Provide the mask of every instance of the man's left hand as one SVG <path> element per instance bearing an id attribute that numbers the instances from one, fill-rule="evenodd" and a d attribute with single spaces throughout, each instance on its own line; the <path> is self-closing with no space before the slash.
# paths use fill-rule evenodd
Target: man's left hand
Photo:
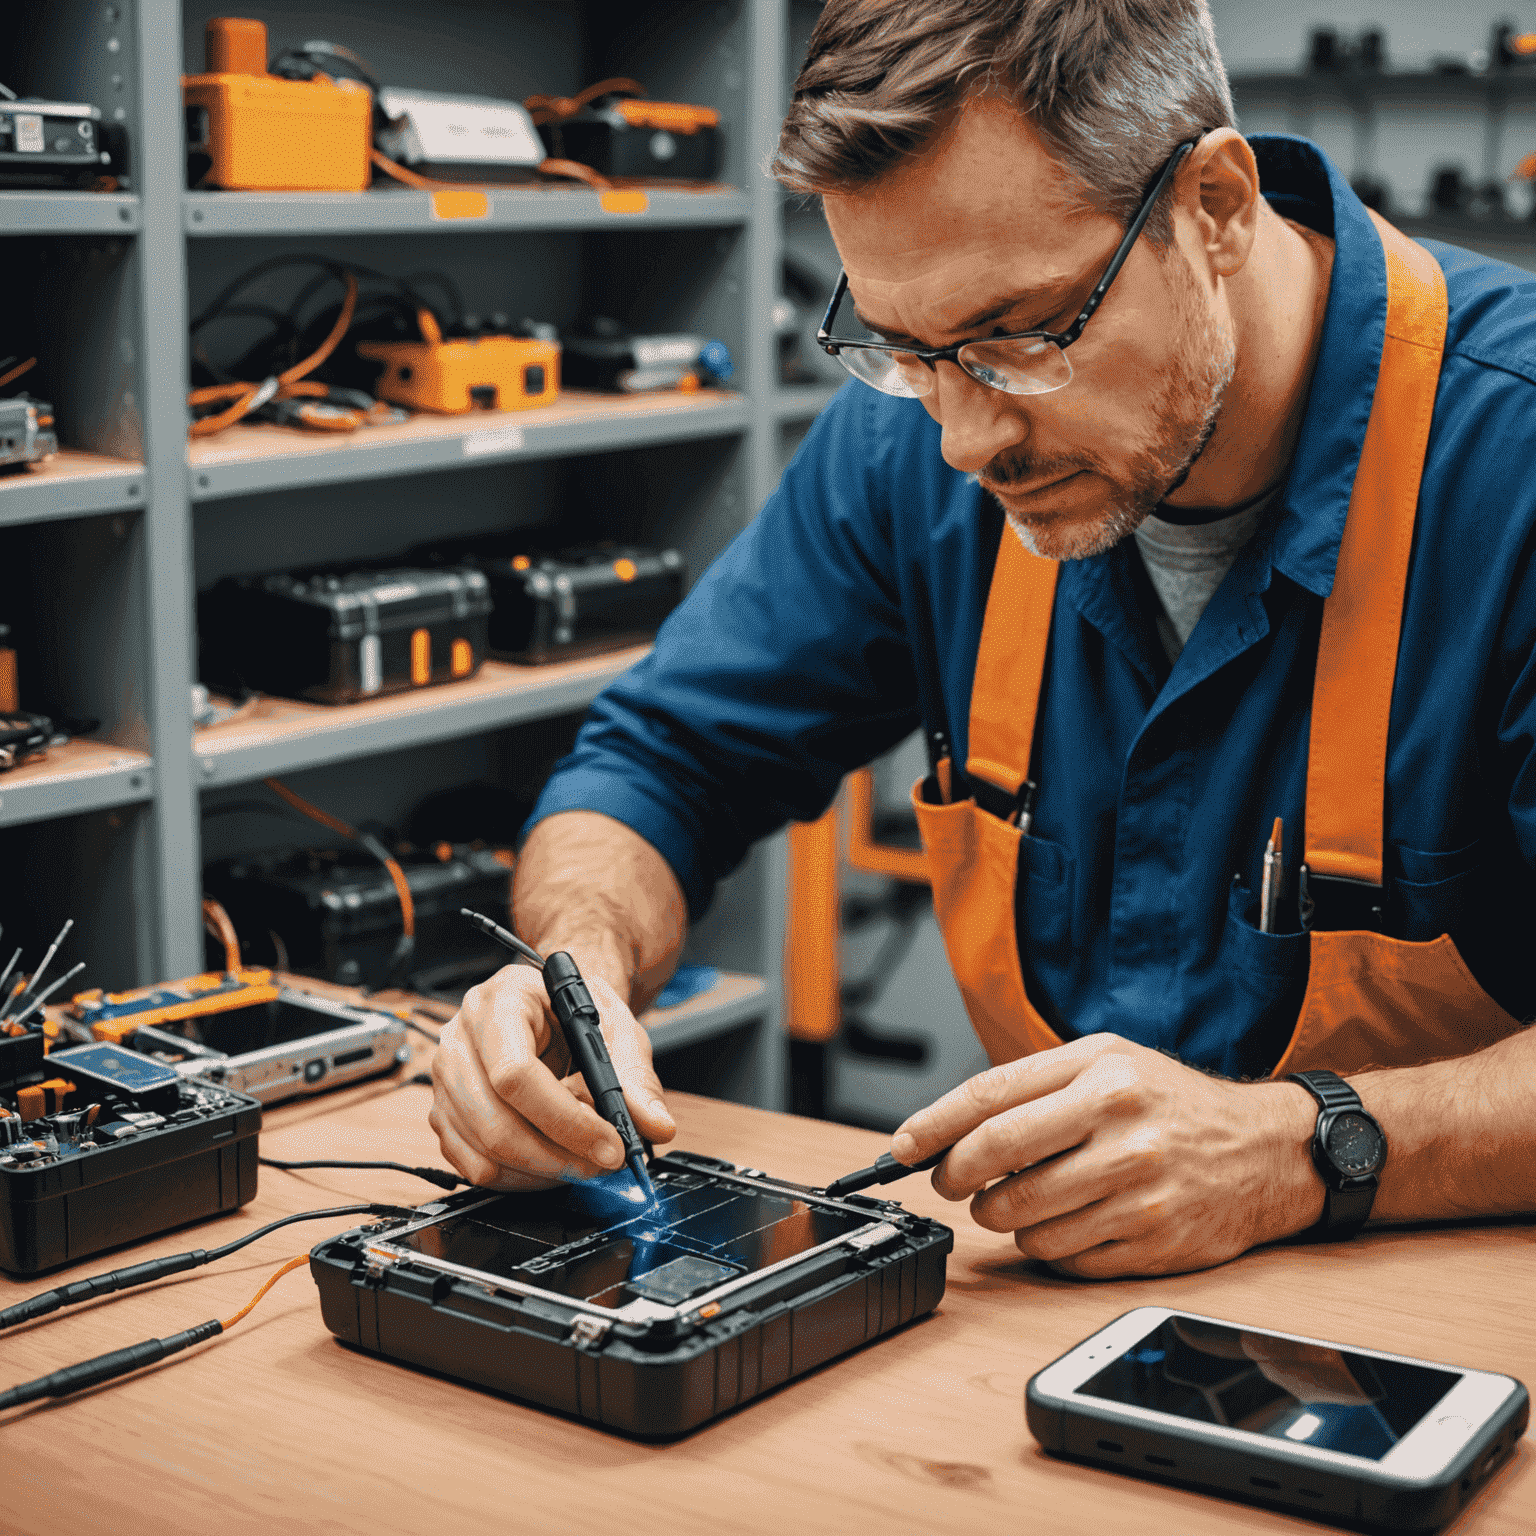
<path id="1" fill-rule="evenodd" d="M 1305 1229 L 1321 1216 L 1324 1190 L 1308 1153 L 1316 1119 L 1316 1104 L 1300 1085 L 1288 1082 L 1243 1084 L 1206 1075 L 1150 1048 L 1102 1032 L 981 1072 L 905 1122 L 893 1137 L 892 1155 L 909 1164 L 954 1144 L 932 1175 L 933 1188 L 950 1201 L 971 1198 L 973 1218 L 986 1229 L 1012 1234 L 1020 1251 L 1073 1275 L 1096 1278 L 1181 1272 L 1217 1265 L 1254 1246 Z"/>

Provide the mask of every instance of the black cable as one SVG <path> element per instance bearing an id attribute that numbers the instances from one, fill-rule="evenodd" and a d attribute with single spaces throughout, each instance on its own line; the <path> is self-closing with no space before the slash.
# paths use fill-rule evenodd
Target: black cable
<path id="1" fill-rule="evenodd" d="M 63 1396 L 134 1371 L 221 1333 L 224 1325 L 217 1319 L 211 1319 L 192 1328 L 163 1339 L 152 1339 L 67 1367 L 0 1393 L 0 1411 L 48 1397 Z"/>
<path id="2" fill-rule="evenodd" d="M 90 1277 L 27 1299 L 0 1311 L 0 1331 L 94 1297 L 127 1289 L 223 1259 L 276 1230 L 293 1223 L 362 1214 L 389 1215 L 411 1214 L 407 1209 L 397 1206 L 367 1203 L 301 1213 L 278 1219 L 221 1247 L 176 1254 Z"/>
<path id="3" fill-rule="evenodd" d="M 259 1164 L 289 1171 L 312 1169 L 349 1169 L 395 1171 L 418 1177 L 445 1189 L 452 1190 L 473 1184 L 471 1180 L 446 1171 L 428 1167 L 417 1167 L 391 1161 L 320 1160 L 286 1161 L 259 1156 Z"/>

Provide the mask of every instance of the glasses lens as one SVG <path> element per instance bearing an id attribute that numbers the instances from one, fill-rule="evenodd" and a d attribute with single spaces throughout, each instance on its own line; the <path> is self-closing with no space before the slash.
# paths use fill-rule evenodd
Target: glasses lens
<path id="1" fill-rule="evenodd" d="M 838 359 L 854 377 L 889 395 L 908 398 L 926 396 L 932 390 L 933 374 L 910 354 L 894 349 L 844 347 L 838 354 Z"/>
<path id="2" fill-rule="evenodd" d="M 1026 395 L 1045 393 L 1062 388 L 1072 377 L 1071 362 L 1056 343 L 1038 336 L 969 343 L 959 351 L 958 360 L 967 373 L 989 387 L 1011 394 Z"/>

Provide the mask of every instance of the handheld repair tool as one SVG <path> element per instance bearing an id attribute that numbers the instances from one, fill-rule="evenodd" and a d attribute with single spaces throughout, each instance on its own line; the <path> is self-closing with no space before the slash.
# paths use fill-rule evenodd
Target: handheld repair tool
<path id="1" fill-rule="evenodd" d="M 873 1186 L 886 1184 L 911 1174 L 932 1169 L 939 1164 L 952 1148 L 946 1147 L 923 1160 L 913 1165 L 902 1164 L 889 1153 L 881 1155 L 872 1165 L 852 1172 L 828 1184 L 824 1190 L 828 1196 L 845 1196 Z"/>
<path id="2" fill-rule="evenodd" d="M 623 1091 L 602 1036 L 598 1011 L 573 959 L 563 950 L 542 958 L 536 950 L 485 916 L 463 907 L 460 914 L 498 943 L 541 968 L 550 1004 L 598 1112 L 617 1132 L 623 1145 L 628 1165 L 649 1205 L 654 1206 L 658 1200 L 647 1170 L 644 1145 L 625 1106 Z"/>

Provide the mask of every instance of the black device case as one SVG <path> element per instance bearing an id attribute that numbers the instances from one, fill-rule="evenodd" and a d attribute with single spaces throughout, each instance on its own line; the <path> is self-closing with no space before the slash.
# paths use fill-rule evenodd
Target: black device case
<path id="1" fill-rule="evenodd" d="M 345 573 L 289 573 L 224 579 L 199 601 L 200 677 L 204 683 L 235 692 L 254 691 L 333 704 L 349 703 L 471 676 L 484 659 L 491 602 L 486 576 L 474 570 L 406 568 Z M 422 631 L 427 636 L 424 668 L 416 649 Z"/>
<path id="2" fill-rule="evenodd" d="M 350 1232 L 317 1245 L 310 1266 L 320 1293 L 324 1322 L 339 1339 L 360 1349 L 445 1374 L 642 1439 L 672 1439 L 932 1310 L 943 1296 L 951 1230 L 890 1203 L 855 1194 L 835 1203 L 870 1213 L 866 1241 L 854 1236 L 733 1292 L 707 1317 L 696 1311 L 649 1325 L 620 1322 L 594 1327 L 589 1311 L 558 1296 L 500 1290 L 412 1262 L 379 1263 L 368 1250 L 401 1221 Z M 754 1191 L 827 1202 L 827 1196 L 706 1156 L 674 1152 L 651 1163 L 652 1174 L 680 1173 L 744 1184 Z M 477 1189 L 422 1209 L 450 1211 L 487 1197 Z"/>
<path id="3" fill-rule="evenodd" d="M 386 870 L 371 856 L 351 849 L 279 851 L 221 861 L 204 870 L 204 889 L 226 908 L 253 963 L 272 963 L 269 934 L 276 934 L 284 944 L 283 968 L 347 985 L 376 980 L 388 965 L 400 933 L 400 899 Z M 485 945 L 458 914 L 466 906 L 506 921 L 510 886 L 509 858 L 493 850 L 458 846 L 444 860 L 431 851 L 397 855 L 415 904 L 417 936 L 413 965 L 429 967 L 484 954 Z"/>
<path id="4" fill-rule="evenodd" d="M 147 1125 L 122 1139 L 43 1156 L 21 1166 L 8 1160 L 0 1146 L 0 1270 L 29 1275 L 244 1205 L 257 1193 L 257 1145 L 262 1107 L 248 1096 L 206 1083 L 179 1083 L 166 1092 L 158 1125 Z M 0 1097 L 13 1098 L 15 1087 L 69 1074 L 68 1064 L 43 1055 L 42 1035 L 0 1038 Z M 76 1095 L 83 1105 L 100 1096 L 105 1108 L 98 1127 L 112 1116 L 111 1095 L 94 1088 Z"/>
<path id="5" fill-rule="evenodd" d="M 606 542 L 559 549 L 545 547 L 536 538 L 498 535 L 424 547 L 417 553 L 428 561 L 461 564 L 482 572 L 489 583 L 493 606 L 489 627 L 489 653 L 497 659 L 532 664 L 596 654 L 650 640 L 669 613 L 681 602 L 686 584 L 686 564 L 680 551 Z"/>
<path id="6" fill-rule="evenodd" d="M 1175 1434 L 1120 1412 L 1114 1402 L 1046 1397 L 1037 1389 L 1039 1372 L 1027 1383 L 1025 1398 L 1027 1427 L 1045 1450 L 1065 1458 L 1381 1532 L 1430 1532 L 1444 1526 L 1472 1498 L 1491 1471 L 1502 1464 L 1528 1427 L 1529 1395 L 1520 1383 L 1480 1440 L 1475 1441 L 1431 1483 L 1415 1488 L 1327 1467 L 1299 1467 L 1293 1459 L 1265 1454 L 1261 1446 L 1242 1451 Z"/>
<path id="7" fill-rule="evenodd" d="M 723 136 L 719 127 L 701 123 L 690 132 L 659 130 L 654 127 L 630 124 L 616 109 L 593 105 L 561 121 L 538 128 L 550 156 L 581 162 L 612 178 L 653 178 L 710 182 L 719 174 Z"/>

